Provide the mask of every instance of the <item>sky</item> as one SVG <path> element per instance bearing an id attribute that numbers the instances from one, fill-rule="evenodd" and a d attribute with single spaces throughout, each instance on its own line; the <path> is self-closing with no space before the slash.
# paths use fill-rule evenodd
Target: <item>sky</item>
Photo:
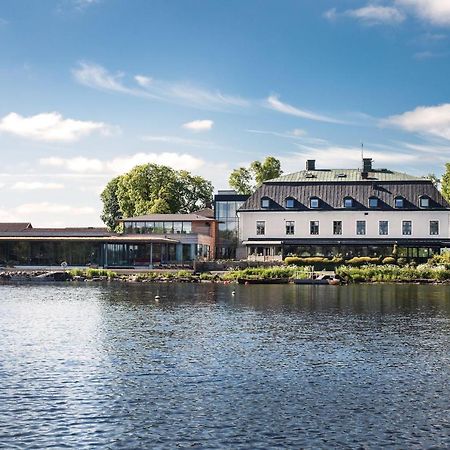
<path id="1" fill-rule="evenodd" d="M 285 174 L 304 169 L 305 159 L 316 159 L 318 168 L 359 168 L 363 141 L 365 156 L 374 158 L 374 166 L 424 176 L 430 173 L 442 174 L 450 156 L 450 0 L 115 0 L 1 0 L 0 13 L 0 222 L 29 221 L 35 226 L 100 226 L 100 193 L 110 178 L 148 161 L 190 171 L 211 180 L 216 190 L 228 188 L 227 180 L 231 170 L 270 155 L 280 158 Z"/>

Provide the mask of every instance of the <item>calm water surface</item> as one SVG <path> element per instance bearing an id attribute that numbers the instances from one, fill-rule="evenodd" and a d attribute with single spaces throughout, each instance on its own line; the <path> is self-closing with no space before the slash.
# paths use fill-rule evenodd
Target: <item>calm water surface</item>
<path id="1" fill-rule="evenodd" d="M 348 286 L 230 286 L 208 285 L 88 285 L 52 285 L 0 286 L 0 448 L 132 448 L 153 449 L 196 448 L 200 449 L 339 448 L 450 448 L 450 290 L 448 286 L 386 285 Z M 153 300 L 156 294 L 162 297 L 158 304 Z"/>

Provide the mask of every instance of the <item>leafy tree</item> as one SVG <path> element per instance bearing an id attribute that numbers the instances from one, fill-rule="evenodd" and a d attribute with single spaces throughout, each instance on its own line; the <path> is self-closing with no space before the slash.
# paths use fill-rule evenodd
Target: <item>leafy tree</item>
<path id="1" fill-rule="evenodd" d="M 444 174 L 441 179 L 441 190 L 442 194 L 447 201 L 450 201 L 450 163 L 446 163 L 445 166 L 446 170 Z"/>
<path id="2" fill-rule="evenodd" d="M 240 194 L 250 195 L 253 191 L 252 182 L 252 174 L 247 168 L 241 167 L 237 169 L 234 169 L 231 173 L 229 177 L 229 185 L 234 189 Z"/>
<path id="3" fill-rule="evenodd" d="M 109 181 L 105 188 L 101 194 L 101 199 L 103 203 L 103 209 L 101 217 L 102 221 L 106 224 L 109 229 L 115 229 L 118 219 L 122 218 L 122 213 L 120 209 L 119 202 L 117 196 L 117 190 L 118 184 L 120 177 L 116 177 Z"/>
<path id="4" fill-rule="evenodd" d="M 264 162 L 256 161 L 252 162 L 250 166 L 255 178 L 255 180 L 258 186 L 262 184 L 265 181 L 275 178 L 279 177 L 282 173 L 281 164 L 279 160 L 271 156 L 265 158 Z"/>
<path id="5" fill-rule="evenodd" d="M 134 167 L 128 172 L 110 181 L 101 195 L 104 206 L 101 218 L 110 229 L 115 229 L 117 219 L 123 217 L 130 217 L 152 213 L 188 213 L 209 206 L 212 199 L 213 188 L 212 183 L 199 176 L 195 176 L 184 170 L 178 171 L 166 166 L 153 164 L 147 164 Z"/>
<path id="6" fill-rule="evenodd" d="M 251 163 L 249 168 L 242 167 L 233 170 L 229 177 L 229 185 L 239 193 L 242 194 L 250 194 L 265 181 L 279 177 L 282 173 L 280 161 L 273 156 L 269 156 L 262 162 L 258 161 L 254 161 Z"/>

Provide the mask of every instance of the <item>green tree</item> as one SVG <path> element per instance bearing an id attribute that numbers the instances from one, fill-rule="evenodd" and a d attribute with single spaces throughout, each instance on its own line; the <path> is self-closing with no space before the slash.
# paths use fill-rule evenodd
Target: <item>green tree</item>
<path id="1" fill-rule="evenodd" d="M 153 164 L 146 164 L 135 167 L 128 172 L 110 181 L 101 194 L 101 198 L 104 204 L 102 219 L 110 229 L 115 229 L 117 219 L 123 217 L 130 217 L 152 213 L 189 213 L 209 206 L 212 200 L 213 186 L 210 182 L 199 176 L 195 176 L 184 170 L 178 171 L 166 166 Z"/>
<path id="2" fill-rule="evenodd" d="M 229 177 L 229 185 L 239 193 L 242 194 L 250 194 L 265 181 L 278 177 L 283 173 L 281 169 L 281 164 L 279 160 L 272 156 L 267 156 L 263 162 L 257 161 L 258 160 L 252 162 L 249 168 L 241 167 L 232 171 Z"/>
<path id="3" fill-rule="evenodd" d="M 229 185 L 234 189 L 240 194 L 246 195 L 250 195 L 253 191 L 252 182 L 252 175 L 248 169 L 243 167 L 237 168 L 239 169 L 234 169 L 231 173 L 229 177 Z"/>
<path id="4" fill-rule="evenodd" d="M 108 228 L 112 230 L 116 228 L 117 222 L 118 219 L 122 218 L 122 214 L 117 196 L 117 192 L 118 184 L 120 177 L 116 177 L 109 181 L 104 189 L 101 194 L 101 199 L 103 203 L 103 208 L 101 217 L 102 221 L 106 224 Z"/>
<path id="5" fill-rule="evenodd" d="M 278 177 L 282 174 L 281 165 L 280 161 L 272 156 L 267 156 L 263 162 L 257 161 L 252 162 L 250 166 L 252 173 L 253 171 L 254 176 L 257 186 L 261 185 L 265 181 Z"/>
<path id="6" fill-rule="evenodd" d="M 450 202 L 450 163 L 445 163 L 445 168 L 446 170 L 441 179 L 441 190 L 442 194 L 446 200 Z"/>

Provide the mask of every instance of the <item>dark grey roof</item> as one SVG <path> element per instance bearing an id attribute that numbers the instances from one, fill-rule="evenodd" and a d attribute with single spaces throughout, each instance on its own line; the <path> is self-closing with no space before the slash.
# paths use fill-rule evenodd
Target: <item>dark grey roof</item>
<path id="1" fill-rule="evenodd" d="M 0 232 L 12 232 L 21 231 L 27 229 L 32 228 L 31 223 L 27 222 L 23 222 L 25 223 L 0 223 Z"/>
<path id="2" fill-rule="evenodd" d="M 239 211 L 252 210 L 267 210 L 267 208 L 261 208 L 261 200 L 264 196 L 270 199 L 270 205 L 269 210 L 292 210 L 292 208 L 285 208 L 285 198 L 292 198 L 296 201 L 294 210 L 309 210 L 309 201 L 312 196 L 320 199 L 320 206 L 322 210 L 343 209 L 343 201 L 346 196 L 354 199 L 355 209 L 368 209 L 369 197 L 377 197 L 380 201 L 380 209 L 391 209 L 395 207 L 394 200 L 397 196 L 403 197 L 405 201 L 404 209 L 419 209 L 419 197 L 423 195 L 430 198 L 430 208 L 448 209 L 450 206 L 430 181 L 424 179 L 419 181 L 387 182 L 336 182 L 330 183 L 304 182 L 300 183 L 292 182 L 279 183 L 266 182 L 242 205 Z"/>
<path id="3" fill-rule="evenodd" d="M 305 182 L 314 183 L 323 182 L 351 182 L 362 181 L 368 183 L 375 181 L 421 181 L 425 179 L 404 173 L 392 171 L 385 169 L 373 169 L 365 174 L 360 169 L 322 169 L 318 170 L 304 170 L 297 172 L 280 176 L 269 181 L 273 183 L 296 182 Z"/>
<path id="4" fill-rule="evenodd" d="M 31 237 L 101 237 L 116 236 L 116 233 L 108 231 L 107 228 L 101 228 L 87 227 L 83 228 L 32 228 L 12 230 L 4 230 L 0 228 L 0 237 L 16 236 Z"/>

